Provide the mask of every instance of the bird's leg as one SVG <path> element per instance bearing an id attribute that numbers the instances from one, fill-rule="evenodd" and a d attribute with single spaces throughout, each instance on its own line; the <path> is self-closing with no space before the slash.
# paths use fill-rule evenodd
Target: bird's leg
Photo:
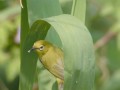
<path id="1" fill-rule="evenodd" d="M 58 78 L 57 77 L 58 89 L 59 90 L 63 90 L 64 86 L 64 81 Z"/>

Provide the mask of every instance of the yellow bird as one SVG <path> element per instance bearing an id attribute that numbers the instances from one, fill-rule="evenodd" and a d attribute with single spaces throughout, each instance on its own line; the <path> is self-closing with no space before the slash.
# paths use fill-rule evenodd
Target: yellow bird
<path id="1" fill-rule="evenodd" d="M 43 40 L 38 40 L 40 41 L 36 41 L 33 46 L 31 50 L 30 48 L 30 51 L 34 50 L 38 56 L 40 61 L 46 69 L 56 77 L 58 82 L 58 86 L 59 90 L 62 90 L 63 89 L 64 77 L 64 65 L 63 56 L 64 58 L 63 53 L 63 51 L 59 48 L 55 46 L 51 43 L 47 41 Z"/>

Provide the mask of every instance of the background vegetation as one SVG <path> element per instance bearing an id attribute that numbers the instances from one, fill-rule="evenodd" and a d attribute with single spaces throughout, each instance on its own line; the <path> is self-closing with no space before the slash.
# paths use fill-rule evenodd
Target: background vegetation
<path id="1" fill-rule="evenodd" d="M 86 25 L 91 33 L 92 37 L 93 37 L 96 53 L 96 76 L 95 81 L 94 90 L 120 90 L 120 32 L 120 11 L 119 13 L 120 7 L 120 1 L 118 0 L 89 0 L 87 1 L 86 10 L 87 8 L 86 17 Z M 1 0 L 0 3 L 0 90 L 18 90 L 18 86 L 19 78 L 18 80 L 19 75 L 20 57 L 20 45 L 19 47 L 20 40 L 19 36 L 20 30 L 20 5 L 18 1 L 12 0 Z M 71 8 L 72 4 L 72 0 L 60 0 L 63 12 L 66 13 L 70 13 Z M 36 83 L 35 86 L 36 88 Z"/>

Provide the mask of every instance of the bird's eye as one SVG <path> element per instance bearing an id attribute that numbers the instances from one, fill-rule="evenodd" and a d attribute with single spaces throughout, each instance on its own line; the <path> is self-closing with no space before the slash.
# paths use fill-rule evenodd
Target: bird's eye
<path id="1" fill-rule="evenodd" d="M 41 51 L 45 48 L 44 47 L 42 44 L 40 47 L 40 51 Z"/>

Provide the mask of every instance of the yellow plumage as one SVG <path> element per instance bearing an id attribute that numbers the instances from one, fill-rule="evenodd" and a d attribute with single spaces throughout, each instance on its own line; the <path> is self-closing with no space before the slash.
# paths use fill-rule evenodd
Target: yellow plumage
<path id="1" fill-rule="evenodd" d="M 32 49 L 30 50 L 35 50 L 35 51 L 37 54 L 39 58 L 39 59 L 45 68 L 56 77 L 59 84 L 63 84 L 64 80 L 64 67 L 63 54 L 62 50 L 60 48 L 56 47 L 52 44 L 44 40 L 38 40 L 40 41 L 36 41 L 34 44 Z M 59 89 L 61 87 L 60 85 Z"/>

